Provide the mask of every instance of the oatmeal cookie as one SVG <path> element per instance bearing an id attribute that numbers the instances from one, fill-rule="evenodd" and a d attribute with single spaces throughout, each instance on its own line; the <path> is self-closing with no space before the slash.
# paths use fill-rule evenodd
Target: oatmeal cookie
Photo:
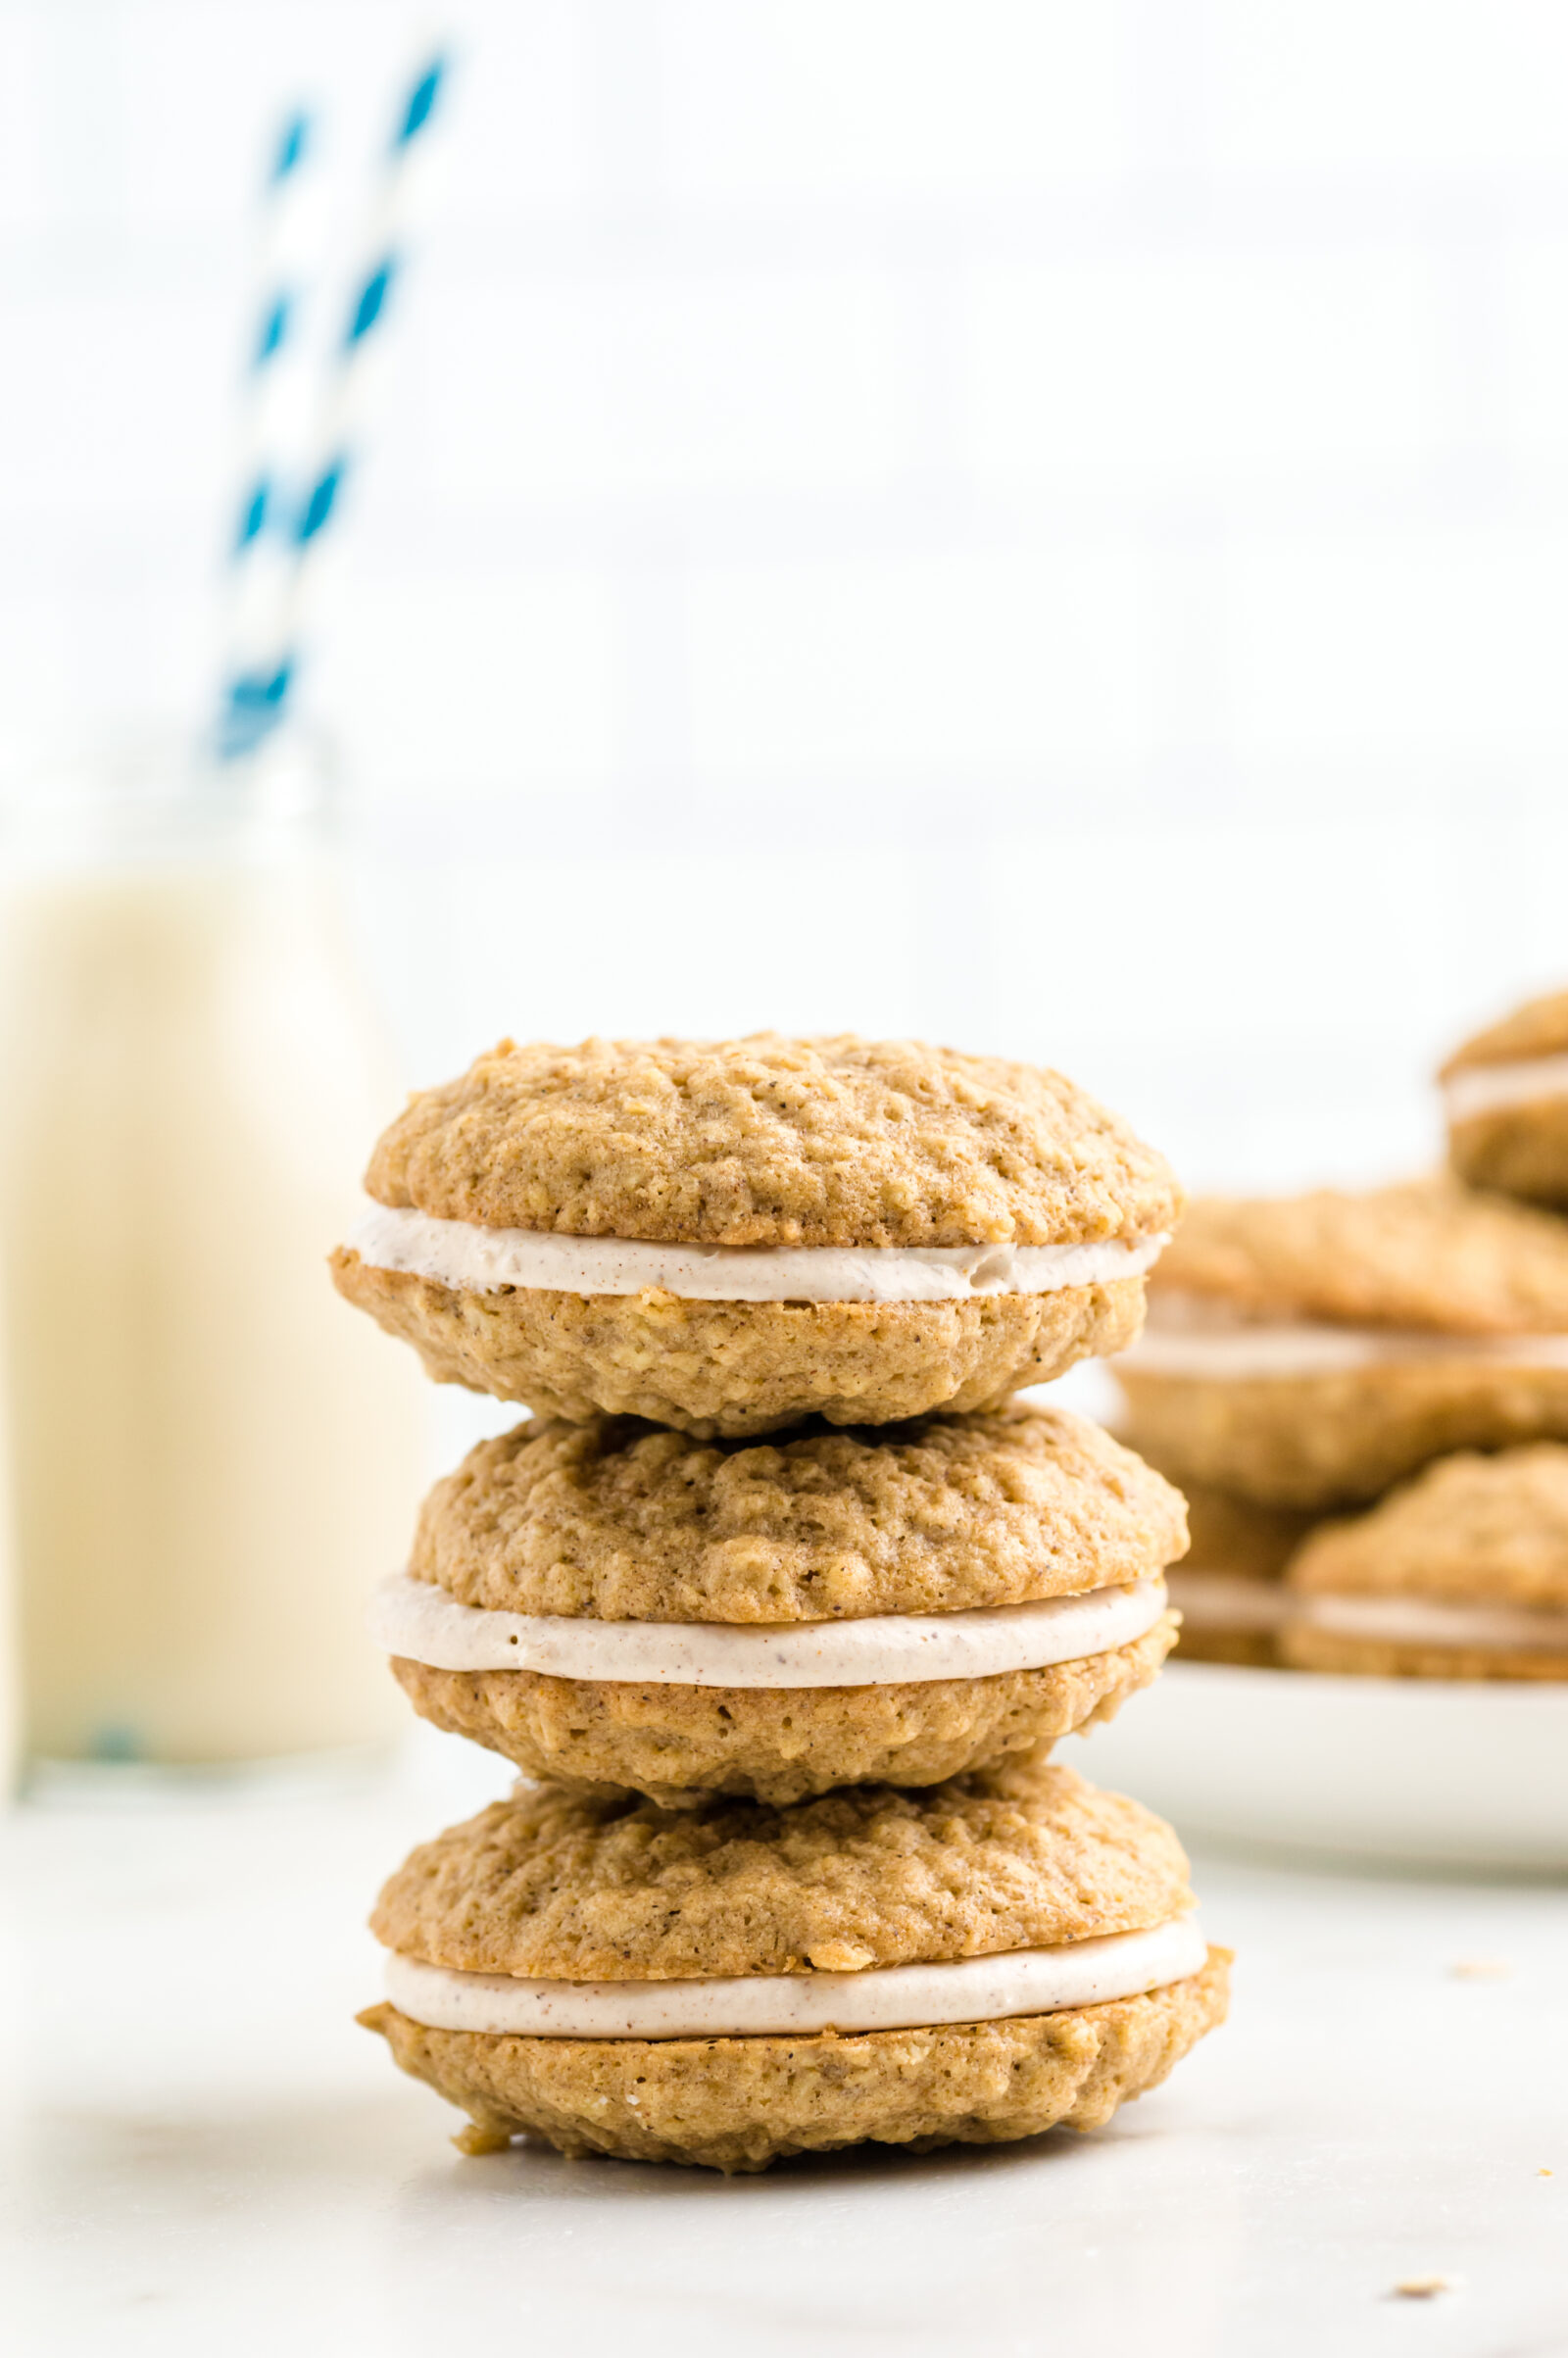
<path id="1" fill-rule="evenodd" d="M 1540 1210 L 1438 1179 L 1352 1196 L 1329 1191 L 1292 1200 L 1199 1202 L 1154 1279 L 1147 1336 L 1115 1368 L 1130 1404 L 1128 1435 L 1180 1482 L 1203 1482 L 1263 1504 L 1320 1512 L 1374 1498 L 1435 1456 L 1462 1448 L 1494 1449 L 1538 1439 L 1568 1439 L 1568 1225 Z"/>
<path id="2" fill-rule="evenodd" d="M 370 1923 L 378 1939 L 397 1952 L 460 1971 L 576 1981 L 655 1980 L 866 1969 L 1060 1943 L 1156 1925 L 1191 1905 L 1186 1857 L 1171 1830 L 1133 1800 L 1093 1788 L 1069 1768 L 1025 1764 L 963 1778 L 921 1793 L 865 1786 L 781 1809 L 720 1798 L 675 1813 L 644 1800 L 528 1785 L 416 1850 L 384 1887 Z"/>
<path id="3" fill-rule="evenodd" d="M 1475 1336 L 1568 1332 L 1568 1225 L 1538 1211 L 1436 1178 L 1356 1194 L 1326 1190 L 1291 1200 L 1205 1198 L 1194 1201 L 1152 1284 L 1156 1296 L 1194 1296 L 1256 1321 L 1300 1320 Z"/>
<path id="4" fill-rule="evenodd" d="M 1151 1684 L 1176 1639 L 1176 1617 L 1167 1611 L 1144 1635 L 1125 1645 L 1051 1665 L 981 1677 L 778 1690 L 570 1679 L 523 1671 L 452 1671 L 395 1657 L 393 1672 L 419 1716 L 500 1753 L 530 1776 L 635 1791 L 672 1806 L 699 1793 L 744 1795 L 783 1805 L 841 1787 L 876 1781 L 922 1788 L 1020 1752 L 1043 1753 L 1060 1737 L 1110 1719 L 1129 1696 Z"/>
<path id="5" fill-rule="evenodd" d="M 758 1035 L 728 1043 L 587 1041 L 574 1048 L 503 1042 L 454 1083 L 416 1094 L 377 1146 L 366 1181 L 375 1201 L 475 1225 L 686 1244 L 878 1248 L 1087 1242 L 1169 1231 L 1181 1202 L 1165 1161 L 1059 1073 L 916 1043 Z"/>
<path id="6" fill-rule="evenodd" d="M 765 1442 L 702 1442 L 635 1420 L 525 1423 L 478 1445 L 431 1493 L 420 1515 L 409 1569 L 468 1606 L 516 1612 L 638 1620 L 753 1624 L 940 1611 L 1011 1603 L 1144 1579 L 1182 1554 L 1187 1538 L 1181 1498 L 1166 1481 L 1098 1427 L 1067 1411 L 1017 1402 L 990 1413 L 929 1418 L 865 1433 L 814 1424 Z"/>
<path id="7" fill-rule="evenodd" d="M 1297 1667 L 1382 1675 L 1553 1680 L 1568 1678 L 1568 1447 L 1544 1444 L 1486 1456 L 1465 1451 L 1433 1464 L 1366 1514 L 1319 1526 L 1294 1556 L 1286 1578 L 1292 1610 L 1281 1641 L 1283 1657 Z"/>
<path id="8" fill-rule="evenodd" d="M 398 2062 L 470 2115 L 469 2152 L 533 2133 L 564 2150 L 758 2170 L 780 2155 L 871 2139 L 918 2146 L 1025 2137 L 1062 2122 L 1087 2130 L 1156 2082 L 1225 2013 L 1227 1953 L 1206 1948 L 1191 1920 L 1186 1862 L 1171 1830 L 1130 1801 L 1093 1790 L 1070 1771 L 1033 1763 L 912 1794 L 876 1786 L 781 1810 L 713 1800 L 682 1813 L 552 1789 L 525 1789 L 416 1851 L 385 1888 L 372 1924 L 393 1954 L 395 1997 L 361 2018 L 386 2038 Z M 585 2036 L 569 2012 L 611 2001 L 617 2035 Z M 454 1994 L 461 2022 L 558 2021 L 557 2034 L 450 2025 Z M 814 2022 L 827 2010 L 846 2027 L 774 2032 L 770 2020 L 801 2018 L 800 1998 Z M 989 1993 L 982 2019 L 948 2018 L 981 1990 Z M 744 2036 L 730 2029 L 738 2006 L 762 2028 Z M 1123 1978 L 1088 1986 L 1073 1977 L 1114 1971 Z"/>
<path id="9" fill-rule="evenodd" d="M 1562 1210 L 1568 1207 L 1568 991 L 1533 1001 L 1462 1045 L 1439 1074 L 1448 1122 L 1449 1160 L 1455 1171 L 1469 1183 Z"/>
<path id="10" fill-rule="evenodd" d="M 1321 1514 L 1373 1499 L 1434 1458 L 1460 1449 L 1497 1449 L 1544 1438 L 1568 1441 L 1568 1366 L 1493 1363 L 1464 1356 L 1426 1357 L 1313 1376 L 1216 1380 L 1146 1371 L 1124 1362 L 1116 1374 L 1132 1404 L 1126 1431 L 1179 1481 L 1215 1484 L 1267 1505 Z"/>
<path id="11" fill-rule="evenodd" d="M 661 1289 L 628 1298 L 521 1289 L 480 1294 L 450 1288 L 417 1274 L 377 1269 L 351 1248 L 338 1248 L 330 1260 L 337 1291 L 417 1351 L 429 1377 L 525 1405 L 544 1415 L 579 1421 L 601 1414 L 639 1416 L 703 1438 L 755 1436 L 818 1416 L 837 1425 L 899 1421 L 944 1408 L 958 1412 L 998 1405 L 1015 1390 L 1051 1380 L 1083 1358 L 1121 1351 L 1136 1338 L 1144 1315 L 1144 1283 L 1140 1277 L 1042 1294 L 998 1295 L 972 1301 L 797 1302 L 697 1301 Z"/>
<path id="12" fill-rule="evenodd" d="M 756 1434 L 818 1414 L 833 1423 L 884 1423 L 941 1408 L 980 1408 L 1132 1341 L 1141 1320 L 1145 1272 L 1181 1211 L 1182 1193 L 1162 1158 L 1058 1073 L 911 1043 L 760 1036 L 730 1043 L 586 1043 L 573 1050 L 504 1043 L 454 1083 L 417 1095 L 376 1147 L 366 1180 L 375 1210 L 331 1260 L 339 1292 L 418 1350 L 429 1374 L 558 1415 L 635 1414 L 704 1436 Z"/>
<path id="13" fill-rule="evenodd" d="M 782 1803 L 867 1779 L 927 1786 L 1106 1717 L 1154 1675 L 1175 1635 L 1158 1575 L 1186 1545 L 1180 1495 L 1102 1431 L 1068 1412 L 1015 1404 L 995 1413 L 852 1432 L 815 1424 L 773 1442 L 702 1442 L 632 1420 L 528 1424 L 477 1446 L 425 1502 L 407 1579 L 385 1583 L 374 1625 L 420 1715 L 501 1752 L 530 1774 L 634 1789 L 666 1802 L 682 1792 L 725 1792 Z"/>
<path id="14" fill-rule="evenodd" d="M 760 2037 L 665 2041 L 559 2039 L 428 2030 L 383 2002 L 359 2018 L 385 2038 L 399 2066 L 470 2116 L 471 2128 L 457 2141 L 471 2153 L 497 2149 L 518 2135 L 535 2135 L 569 2156 L 596 2154 L 755 2173 L 782 2156 L 874 2140 L 921 2151 L 948 2143 L 1020 2140 L 1060 2125 L 1084 2132 L 1100 2127 L 1125 2102 L 1155 2088 L 1227 2011 L 1229 1953 L 1215 1947 L 1200 1973 L 1149 1992 L 1089 2007 L 983 2022 L 848 2036 Z"/>

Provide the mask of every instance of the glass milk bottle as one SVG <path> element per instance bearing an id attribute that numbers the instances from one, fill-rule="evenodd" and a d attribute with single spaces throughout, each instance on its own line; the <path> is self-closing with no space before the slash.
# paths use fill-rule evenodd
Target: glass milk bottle
<path id="1" fill-rule="evenodd" d="M 169 761 L 79 779 L 39 780 L 9 804 L 0 880 L 0 1302 L 17 1664 L 24 1752 L 30 1760 L 212 1766 L 351 1751 L 391 1737 L 402 1723 L 391 1683 L 362 1625 L 369 1586 L 404 1561 L 423 1470 L 423 1400 L 407 1358 L 334 1298 L 322 1260 L 352 1215 L 367 1148 L 397 1103 L 349 950 L 324 839 L 318 773 L 296 746 L 219 770 Z"/>

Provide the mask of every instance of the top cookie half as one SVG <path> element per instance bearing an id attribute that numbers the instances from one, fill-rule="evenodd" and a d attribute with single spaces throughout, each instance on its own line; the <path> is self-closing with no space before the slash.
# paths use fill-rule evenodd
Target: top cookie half
<path id="1" fill-rule="evenodd" d="M 1352 1195 L 1326 1190 L 1294 1199 L 1201 1199 L 1196 1203 L 1159 1273 L 1157 1296 L 1172 1319 L 1200 1304 L 1251 1323 L 1307 1321 L 1475 1337 L 1568 1332 L 1568 1227 L 1541 1212 L 1438 1178 Z"/>
<path id="2" fill-rule="evenodd" d="M 416 1096 L 375 1148 L 366 1184 L 379 1209 L 333 1260 L 339 1289 L 418 1347 L 429 1372 L 562 1416 L 637 1413 L 704 1435 L 760 1432 L 815 1412 L 834 1422 L 881 1422 L 948 1406 L 976 1409 L 1131 1339 L 1142 1316 L 1143 1274 L 1180 1215 L 1182 1193 L 1163 1159 L 1059 1073 L 912 1043 L 758 1036 L 728 1043 L 589 1041 L 574 1049 L 503 1043 L 456 1082 Z"/>
<path id="3" fill-rule="evenodd" d="M 1180 1202 L 1169 1166 L 1084 1093 L 1056 1072 L 912 1043 L 756 1036 L 731 1043 L 588 1041 L 573 1049 L 503 1042 L 453 1084 L 417 1094 L 376 1146 L 366 1180 L 380 1204 L 488 1227 L 685 1244 L 754 1247 L 942 1248 L 1006 1243 L 1037 1246 L 1152 1237 L 1173 1227 Z"/>

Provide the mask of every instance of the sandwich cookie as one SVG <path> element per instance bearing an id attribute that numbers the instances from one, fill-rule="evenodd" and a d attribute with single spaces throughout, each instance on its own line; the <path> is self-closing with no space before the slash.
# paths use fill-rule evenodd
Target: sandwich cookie
<path id="1" fill-rule="evenodd" d="M 540 1776 L 638 1791 L 669 1804 L 701 1792 L 749 1795 L 779 1805 L 867 1779 L 922 1787 L 1105 1718 L 1155 1675 L 1176 1635 L 1160 1573 L 1187 1544 L 1180 1494 L 1097 1427 L 1067 1412 L 1013 1404 L 996 1411 L 853 1432 L 817 1423 L 770 1441 L 705 1441 L 630 1419 L 530 1423 L 478 1446 L 432 1493 L 421 1513 L 408 1574 L 383 1584 L 372 1625 L 416 1711 Z"/>
<path id="2" fill-rule="evenodd" d="M 1286 1576 L 1291 1611 L 1281 1638 L 1282 1658 L 1295 1667 L 1311 1670 L 1429 1678 L 1568 1680 L 1568 1447 L 1542 1444 L 1488 1456 L 1466 1453 L 1440 1460 L 1362 1517 L 1324 1525 L 1298 1551 Z"/>
<path id="3" fill-rule="evenodd" d="M 1049 1071 L 909 1043 L 759 1036 L 725 1044 L 587 1042 L 574 1049 L 503 1043 L 453 1084 L 416 1095 L 377 1145 L 366 1181 L 373 1208 L 331 1260 L 338 1290 L 418 1350 L 429 1375 L 570 1419 L 628 1412 L 703 1436 L 757 1434 L 817 1414 L 834 1423 L 883 1423 L 940 1408 L 980 1408 L 1132 1341 L 1142 1319 L 1145 1276 L 1180 1212 L 1182 1195 L 1165 1161 L 1068 1081 Z"/>
<path id="4" fill-rule="evenodd" d="M 1542 1438 L 1568 1439 L 1568 1224 L 1544 1212 L 1440 1178 L 1354 1196 L 1327 1191 L 1294 1200 L 1206 1200 L 1195 1204 L 1158 1273 L 1145 1338 L 1114 1369 L 1130 1404 L 1126 1438 L 1180 1482 L 1203 1482 L 1262 1503 L 1319 1511 L 1375 1498 L 1429 1460 L 1459 1448 L 1498 1448 Z"/>
<path id="5" fill-rule="evenodd" d="M 483 2152 L 532 2133 L 563 2150 L 757 2171 L 781 2155 L 870 2140 L 918 2146 L 1023 2138 L 1061 2123 L 1088 2130 L 1156 2083 L 1225 2012 L 1228 1953 L 1207 1947 L 1195 1920 L 1185 1859 L 1171 1829 L 1130 1800 L 1090 1788 L 1074 1772 L 1045 1764 L 969 1777 L 918 1793 L 867 1786 L 781 1810 L 731 1800 L 672 1814 L 651 1803 L 527 1787 L 416 1851 L 382 1891 L 371 1927 L 390 1951 L 386 1999 L 359 2018 L 387 2039 L 397 2062 L 469 2115 L 464 2149 Z"/>
<path id="6" fill-rule="evenodd" d="M 1185 1490 L 1190 1537 L 1189 1554 L 1167 1573 L 1168 1599 L 1182 1621 L 1177 1650 L 1184 1659 L 1267 1667 L 1276 1663 L 1278 1635 L 1288 1606 L 1282 1579 L 1287 1564 L 1314 1521 L 1298 1510 L 1266 1506 L 1208 1485 L 1188 1483 Z"/>
<path id="7" fill-rule="evenodd" d="M 1448 1130 L 1451 1166 L 1469 1183 L 1568 1210 L 1568 991 L 1533 1001 L 1464 1044 L 1442 1069 L 1440 1077 Z"/>

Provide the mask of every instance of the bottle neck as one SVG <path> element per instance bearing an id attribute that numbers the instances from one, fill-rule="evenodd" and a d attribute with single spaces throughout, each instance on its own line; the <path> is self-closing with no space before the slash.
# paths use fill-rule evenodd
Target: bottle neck
<path id="1" fill-rule="evenodd" d="M 264 864 L 300 859 L 324 850 L 331 837 L 335 799 L 329 762 L 319 742 L 295 733 L 243 760 L 220 762 L 169 736 L 122 740 L 20 772 L 0 786 L 0 848 L 11 870 L 74 870 L 196 863 Z"/>

